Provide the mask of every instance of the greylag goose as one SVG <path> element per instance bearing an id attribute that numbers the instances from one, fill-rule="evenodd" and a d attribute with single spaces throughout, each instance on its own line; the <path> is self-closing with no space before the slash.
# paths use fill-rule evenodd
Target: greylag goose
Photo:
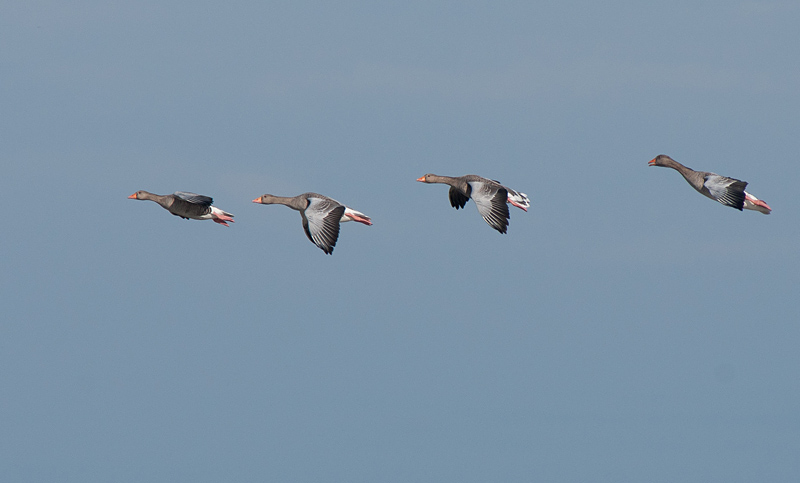
<path id="1" fill-rule="evenodd" d="M 209 219 L 221 225 L 228 226 L 227 222 L 234 223 L 233 214 L 224 211 L 212 205 L 213 199 L 210 197 L 189 192 L 178 191 L 171 195 L 158 195 L 140 190 L 128 197 L 129 199 L 146 200 L 154 201 L 174 215 L 186 219 L 207 220 Z"/>
<path id="2" fill-rule="evenodd" d="M 284 197 L 267 194 L 253 200 L 254 203 L 267 204 L 282 204 L 300 212 L 304 230 L 309 240 L 321 249 L 327 254 L 332 254 L 337 241 L 341 222 L 355 221 L 367 225 L 372 225 L 371 219 L 364 214 L 348 207 L 331 198 L 315 193 L 308 192 L 292 197 Z"/>
<path id="3" fill-rule="evenodd" d="M 503 234 L 507 233 L 508 221 L 510 217 L 507 202 L 525 211 L 531 206 L 527 195 L 504 186 L 497 181 L 492 180 L 475 175 L 468 175 L 457 177 L 440 176 L 432 174 L 427 174 L 417 179 L 418 182 L 446 184 L 450 186 L 449 195 L 450 205 L 457 209 L 463 208 L 470 197 L 474 200 L 479 212 L 485 221 L 493 228 Z"/>
<path id="4" fill-rule="evenodd" d="M 670 157 L 662 154 L 649 161 L 649 166 L 657 166 L 673 168 L 681 174 L 692 187 L 705 196 L 717 201 L 722 204 L 740 210 L 747 209 L 757 211 L 766 214 L 770 214 L 771 210 L 767 203 L 746 192 L 747 182 L 736 179 L 718 175 L 714 173 L 702 171 L 695 171 L 674 160 Z"/>

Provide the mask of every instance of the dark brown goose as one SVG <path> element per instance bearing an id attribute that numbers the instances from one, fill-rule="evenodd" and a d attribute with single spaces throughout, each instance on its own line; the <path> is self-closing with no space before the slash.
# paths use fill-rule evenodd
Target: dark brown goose
<path id="1" fill-rule="evenodd" d="M 212 206 L 213 199 L 210 197 L 193 193 L 180 191 L 170 195 L 158 195 L 140 190 L 128 197 L 129 199 L 146 200 L 154 201 L 174 215 L 186 219 L 207 220 L 209 219 L 221 225 L 228 226 L 227 222 L 234 222 L 232 214 L 224 211 L 216 207 Z"/>
<path id="2" fill-rule="evenodd" d="M 308 192 L 292 197 L 284 197 L 267 194 L 253 200 L 254 203 L 267 204 L 282 204 L 300 212 L 304 230 L 309 240 L 321 249 L 327 254 L 332 254 L 337 241 L 341 222 L 354 221 L 368 225 L 372 225 L 371 219 L 367 216 L 342 204 L 331 198 L 315 193 Z"/>
<path id="3" fill-rule="evenodd" d="M 746 192 L 747 182 L 736 179 L 718 175 L 714 173 L 702 171 L 696 171 L 681 164 L 670 157 L 662 154 L 648 162 L 649 166 L 658 166 L 672 168 L 679 172 L 693 188 L 703 195 L 724 205 L 740 210 L 747 209 L 757 211 L 770 215 L 771 209 L 765 202 Z"/>
<path id="4" fill-rule="evenodd" d="M 449 195 L 451 206 L 457 209 L 463 208 L 470 198 L 474 200 L 480 214 L 489 225 L 501 233 L 506 234 L 510 216 L 507 202 L 525 211 L 531 206 L 527 195 L 504 186 L 496 181 L 474 175 L 468 175 L 457 177 L 440 176 L 432 174 L 427 174 L 417 179 L 418 182 L 446 184 L 450 186 Z"/>

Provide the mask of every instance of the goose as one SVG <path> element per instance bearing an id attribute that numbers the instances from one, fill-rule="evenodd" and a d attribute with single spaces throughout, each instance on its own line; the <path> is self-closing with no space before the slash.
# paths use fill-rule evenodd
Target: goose
<path id="1" fill-rule="evenodd" d="M 694 189 L 705 196 L 722 204 L 742 211 L 744 209 L 758 211 L 765 214 L 770 214 L 771 210 L 767 203 L 746 192 L 747 182 L 736 179 L 718 175 L 710 172 L 692 170 L 666 155 L 662 154 L 647 162 L 649 166 L 656 166 L 672 168 L 679 172 Z"/>
<path id="2" fill-rule="evenodd" d="M 266 194 L 253 200 L 252 203 L 269 204 L 282 204 L 300 212 L 303 228 L 309 240 L 327 254 L 332 254 L 338 237 L 341 222 L 355 221 L 367 225 L 373 225 L 369 216 L 346 206 L 331 198 L 315 193 L 309 192 L 292 197 L 285 197 Z"/>
<path id="3" fill-rule="evenodd" d="M 233 214 L 224 211 L 212 205 L 213 199 L 210 197 L 189 192 L 178 191 L 170 195 L 158 195 L 146 191 L 140 190 L 129 196 L 128 199 L 147 200 L 154 201 L 174 215 L 186 219 L 207 220 L 209 219 L 221 225 L 228 226 L 227 222 L 234 223 Z"/>
<path id="4" fill-rule="evenodd" d="M 507 233 L 508 221 L 510 217 L 507 202 L 525 211 L 531 206 L 527 195 L 504 186 L 500 182 L 475 175 L 468 175 L 457 177 L 440 176 L 429 173 L 417 179 L 418 182 L 446 184 L 450 186 L 449 195 L 451 206 L 457 209 L 463 208 L 470 197 L 474 200 L 479 212 L 485 221 L 493 228 L 503 234 Z"/>

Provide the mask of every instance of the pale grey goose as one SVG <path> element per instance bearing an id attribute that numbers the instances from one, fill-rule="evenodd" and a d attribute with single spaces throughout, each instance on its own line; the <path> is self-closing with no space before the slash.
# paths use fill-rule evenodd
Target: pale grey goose
<path id="1" fill-rule="evenodd" d="M 463 208 L 470 198 L 474 200 L 480 214 L 491 227 L 503 234 L 507 233 L 508 221 L 510 216 L 507 202 L 525 211 L 531 205 L 527 195 L 504 186 L 500 182 L 475 175 L 468 175 L 457 177 L 440 176 L 432 174 L 427 174 L 417 179 L 418 182 L 446 184 L 450 186 L 449 195 L 451 206 L 457 209 Z"/>
<path id="2" fill-rule="evenodd" d="M 227 222 L 234 223 L 233 214 L 224 211 L 216 207 L 212 206 L 213 199 L 210 197 L 189 192 L 178 191 L 170 195 L 157 195 L 146 191 L 140 190 L 128 197 L 129 199 L 146 200 L 154 201 L 174 215 L 186 219 L 207 220 L 209 219 L 221 225 L 228 226 Z"/>
<path id="3" fill-rule="evenodd" d="M 292 197 L 284 197 L 267 194 L 253 200 L 254 203 L 267 204 L 282 204 L 300 212 L 304 230 L 309 240 L 321 249 L 327 254 L 332 254 L 339 235 L 340 222 L 355 221 L 368 225 L 372 225 L 371 219 L 362 213 L 348 207 L 331 198 L 315 193 L 309 192 Z"/>
<path id="4" fill-rule="evenodd" d="M 736 179 L 718 175 L 710 172 L 692 170 L 666 155 L 662 154 L 649 161 L 649 166 L 656 166 L 672 168 L 679 172 L 693 188 L 703 195 L 724 205 L 740 210 L 747 209 L 757 211 L 766 214 L 770 214 L 771 210 L 767 203 L 746 192 L 747 182 Z"/>

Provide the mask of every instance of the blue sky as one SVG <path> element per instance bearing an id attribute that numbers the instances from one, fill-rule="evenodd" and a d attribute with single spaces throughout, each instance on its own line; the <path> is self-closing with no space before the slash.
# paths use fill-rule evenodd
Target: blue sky
<path id="1" fill-rule="evenodd" d="M 796 481 L 800 476 L 798 241 L 797 163 L 800 66 L 796 32 L 800 9 L 794 2 L 336 2 L 13 2 L 0 7 L 2 201 L 7 220 L 0 234 L 3 308 L 0 343 L 0 474 L 6 481 L 564 481 Z M 462 212 L 449 207 L 446 187 L 413 181 L 428 172 L 444 175 L 480 174 L 527 193 L 534 204 L 528 213 L 512 208 L 509 233 L 502 236 L 483 223 L 472 202 Z M 307 191 L 321 192 L 371 216 L 375 225 L 345 224 L 332 257 L 307 241 L 296 211 L 250 203 L 264 193 L 292 196 Z M 698 195 L 675 171 L 646 166 L 660 152 L 696 169 L 740 178 L 775 210 L 770 215 L 732 210 Z M 231 228 L 173 217 L 153 203 L 126 199 L 138 189 L 164 194 L 182 190 L 208 195 L 237 218 Z"/>

